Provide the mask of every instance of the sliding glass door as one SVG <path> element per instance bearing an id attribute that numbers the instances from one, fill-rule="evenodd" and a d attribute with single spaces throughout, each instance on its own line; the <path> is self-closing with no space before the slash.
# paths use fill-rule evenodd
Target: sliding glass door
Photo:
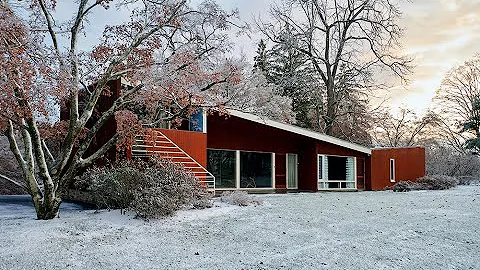
<path id="1" fill-rule="evenodd" d="M 240 188 L 272 188 L 272 153 L 248 152 L 240 151 Z"/>
<path id="2" fill-rule="evenodd" d="M 242 188 L 246 189 L 263 188 L 274 188 L 274 172 L 273 174 L 274 154 L 270 153 L 233 150 L 209 149 L 207 151 L 207 170 L 211 172 L 215 177 L 216 188 L 221 189 L 233 189 Z"/>

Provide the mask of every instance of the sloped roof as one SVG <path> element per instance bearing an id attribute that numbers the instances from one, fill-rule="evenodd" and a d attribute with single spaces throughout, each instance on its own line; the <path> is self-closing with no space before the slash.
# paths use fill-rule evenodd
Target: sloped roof
<path id="1" fill-rule="evenodd" d="M 309 130 L 292 125 L 279 122 L 248 113 L 243 112 L 236 110 L 228 109 L 229 114 L 240 118 L 283 130 L 321 141 L 329 143 L 367 154 L 371 155 L 371 149 L 365 147 L 360 145 L 343 140 L 330 136 Z"/>

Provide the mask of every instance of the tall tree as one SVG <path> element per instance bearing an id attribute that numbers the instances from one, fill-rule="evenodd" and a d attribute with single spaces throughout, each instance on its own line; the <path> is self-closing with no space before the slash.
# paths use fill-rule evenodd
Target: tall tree
<path id="1" fill-rule="evenodd" d="M 140 125 L 137 115 L 128 109 L 131 104 L 142 102 L 146 104 L 147 117 L 143 118 L 144 124 L 154 122 L 165 115 L 159 111 L 169 112 L 165 117 L 171 119 L 181 114 L 188 113 L 192 106 L 214 101 L 223 86 L 238 84 L 241 79 L 238 67 L 232 61 L 226 60 L 222 53 L 230 47 L 226 33 L 235 14 L 223 11 L 215 2 L 207 0 L 194 7 L 190 6 L 186 0 L 138 1 L 118 1 L 118 8 L 131 11 L 130 20 L 117 25 L 107 25 L 100 42 L 91 48 L 79 47 L 83 40 L 93 34 L 85 31 L 85 26 L 94 12 L 111 4 L 110 0 L 80 0 L 75 2 L 76 10 L 72 19 L 62 22 L 54 17 L 57 2 L 53 0 L 32 0 L 12 6 L 8 1 L 2 1 L 0 8 L 0 131 L 9 138 L 10 147 L 22 171 L 26 190 L 31 195 L 38 219 L 52 219 L 57 215 L 63 191 L 77 172 L 90 165 L 123 139 L 130 138 Z M 104 112 L 97 118 L 91 118 L 101 95 L 109 95 L 108 82 L 121 77 L 131 82 L 131 86 L 122 89 L 122 95 Z M 116 118 L 120 131 L 93 153 L 86 153 L 97 131 L 112 117 Z M 67 104 L 69 112 L 69 121 L 56 122 L 53 128 L 47 120 L 61 104 Z M 46 141 L 50 135 L 61 141 L 59 151 L 51 151 Z"/>
<path id="2" fill-rule="evenodd" d="M 256 56 L 254 56 L 254 66 L 253 64 L 254 71 L 259 71 L 264 74 L 264 76 L 268 77 L 268 68 L 269 70 L 268 62 L 268 60 L 269 62 L 267 49 L 265 41 L 261 39 L 257 46 Z"/>
<path id="3" fill-rule="evenodd" d="M 437 114 L 440 121 L 437 132 L 441 133 L 443 140 L 458 151 L 465 153 L 469 151 L 465 147 L 467 142 L 473 143 L 478 136 L 478 126 L 476 126 L 478 119 L 478 98 L 480 95 L 480 54 L 476 54 L 473 58 L 464 62 L 463 64 L 453 68 L 447 73 L 435 95 L 433 102 L 433 109 Z"/>
<path id="4" fill-rule="evenodd" d="M 301 54 L 297 52 L 292 48 L 283 44 L 276 44 L 271 48 L 267 48 L 266 44 L 262 39 L 258 45 L 257 54 L 254 58 L 254 69 L 259 70 L 270 84 L 274 84 L 276 89 L 279 94 L 290 99 L 292 103 L 292 109 L 295 115 L 296 124 L 302 127 L 313 129 L 316 128 L 312 122 L 311 111 L 313 110 L 311 93 L 310 89 L 316 87 L 316 80 L 314 80 L 309 69 L 308 60 Z"/>
<path id="5" fill-rule="evenodd" d="M 322 82 L 323 87 L 317 89 L 323 91 L 324 103 L 321 116 L 324 123 L 324 133 L 334 136 L 334 125 L 338 120 L 339 112 L 338 107 L 344 88 L 340 87 L 339 78 L 342 72 L 355 74 L 355 81 L 364 85 L 369 85 L 372 81 L 372 72 L 376 70 L 387 70 L 404 80 L 410 69 L 411 60 L 406 57 L 395 55 L 392 51 L 398 48 L 402 30 L 398 24 L 400 13 L 398 8 L 392 1 L 384 0 L 368 0 L 364 1 L 346 0 L 341 1 L 325 0 L 284 0 L 281 5 L 272 5 L 271 10 L 272 22 L 258 22 L 259 28 L 268 39 L 276 44 L 285 44 L 302 54 L 311 62 L 316 77 Z"/>

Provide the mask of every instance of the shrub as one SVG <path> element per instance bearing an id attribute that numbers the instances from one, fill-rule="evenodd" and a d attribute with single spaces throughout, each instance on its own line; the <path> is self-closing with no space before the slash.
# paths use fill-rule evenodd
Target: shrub
<path id="1" fill-rule="evenodd" d="M 191 173 L 185 171 L 183 167 L 169 160 L 153 158 L 147 162 L 141 161 L 123 161 L 113 166 L 107 166 L 102 168 L 94 167 L 78 178 L 77 186 L 82 187 L 89 191 L 93 194 L 94 202 L 99 208 L 127 209 L 135 212 L 137 216 L 146 219 L 154 218 L 171 215 L 176 211 L 187 205 L 190 205 L 196 208 L 202 208 L 211 207 L 210 196 L 206 190 Z"/>
<path id="2" fill-rule="evenodd" d="M 450 147 L 446 146 L 441 146 L 437 144 L 431 144 L 426 149 L 426 161 L 427 175 L 445 175 L 455 177 L 459 179 L 466 179 L 458 184 L 469 184 L 472 180 L 480 178 L 480 170 L 478 169 L 480 166 L 480 156 L 469 153 L 461 153 Z"/>
<path id="3" fill-rule="evenodd" d="M 234 205 L 242 206 L 255 205 L 259 205 L 263 203 L 263 201 L 256 197 L 254 197 L 250 195 L 245 191 L 238 191 L 228 192 L 228 191 L 222 193 L 220 199 L 223 202 Z"/>
<path id="4" fill-rule="evenodd" d="M 478 184 L 479 180 L 480 180 L 480 176 L 463 176 L 461 177 L 457 177 L 458 181 L 458 185 L 473 185 Z"/>
<path id="5" fill-rule="evenodd" d="M 418 189 L 417 188 L 416 183 L 411 181 L 400 181 L 393 186 L 392 189 L 395 192 L 405 192 Z"/>
<path id="6" fill-rule="evenodd" d="M 419 178 L 414 182 L 410 181 L 402 181 L 397 183 L 393 186 L 392 190 L 396 192 L 404 192 L 414 190 L 443 190 L 447 189 L 452 188 L 458 185 L 459 181 L 454 177 L 447 176 L 443 175 L 427 175 L 427 176 Z"/>
<path id="7" fill-rule="evenodd" d="M 134 198 L 130 206 L 131 210 L 135 211 L 137 215 L 145 219 L 171 215 L 176 211 L 187 205 L 191 205 L 197 208 L 211 207 L 210 197 L 207 191 L 195 177 L 190 173 L 185 171 L 183 167 L 170 161 L 162 159 L 154 159 L 145 170 L 144 174 L 148 175 L 145 182 L 134 190 Z"/>
<path id="8" fill-rule="evenodd" d="M 137 168 L 127 161 L 123 161 L 115 166 L 99 167 L 94 167 L 87 170 L 81 177 L 77 178 L 76 186 L 91 192 L 94 202 L 99 208 L 120 209 L 127 209 L 134 198 L 132 191 L 142 182 L 144 181 L 145 175 Z"/>
<path id="9" fill-rule="evenodd" d="M 422 177 L 417 179 L 416 184 L 420 186 L 422 189 L 429 190 L 443 190 L 452 188 L 457 186 L 459 181 L 454 177 L 443 175 L 428 175 L 424 177 Z"/>

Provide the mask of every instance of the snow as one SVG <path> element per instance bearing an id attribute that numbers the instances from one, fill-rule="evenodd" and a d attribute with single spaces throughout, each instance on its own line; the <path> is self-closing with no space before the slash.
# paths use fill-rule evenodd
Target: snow
<path id="1" fill-rule="evenodd" d="M 266 195 L 259 195 L 264 202 L 261 206 L 238 207 L 216 202 L 214 208 L 202 210 L 181 210 L 175 217 L 147 222 L 133 218 L 133 214 L 121 215 L 119 211 L 105 211 L 83 210 L 74 204 L 64 204 L 59 218 L 49 221 L 39 221 L 34 219 L 32 207 L 28 204 L 8 201 L 0 199 L 0 269 L 480 269 L 480 186 L 461 186 L 451 190 L 396 193 L 390 191 L 343 193 L 309 193 Z"/>

